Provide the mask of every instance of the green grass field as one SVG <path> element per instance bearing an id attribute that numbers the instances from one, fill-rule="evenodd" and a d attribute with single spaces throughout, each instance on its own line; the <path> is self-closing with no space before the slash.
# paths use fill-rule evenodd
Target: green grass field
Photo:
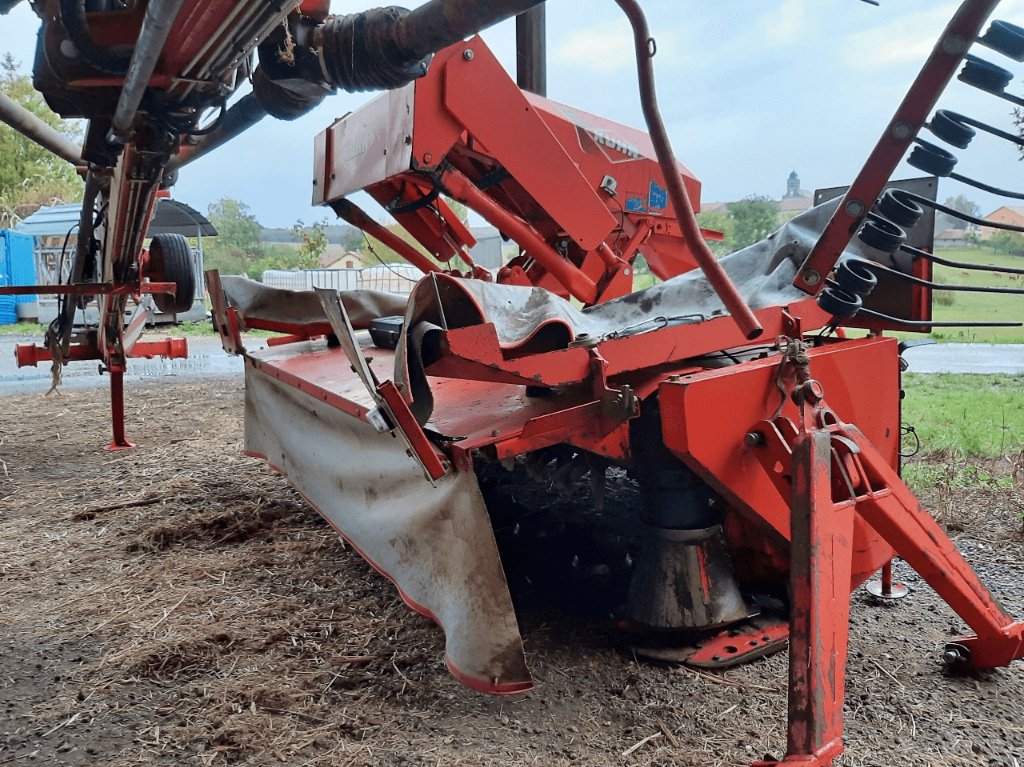
<path id="1" fill-rule="evenodd" d="M 1007 321 L 1024 322 L 1024 295 L 1000 295 L 960 292 L 937 291 L 933 309 L 933 318 L 938 321 Z M 935 280 L 940 283 L 1013 288 L 1024 289 L 1024 276 L 1003 274 L 986 271 L 971 271 L 936 265 L 934 271 Z M 941 341 L 1001 343 L 1024 343 L 1024 327 L 1011 328 L 936 328 L 929 336 Z M 935 254 L 944 258 L 975 264 L 1024 268 L 1024 257 L 997 254 L 987 248 L 938 249 Z"/>
<path id="2" fill-rule="evenodd" d="M 905 374 L 904 381 L 903 421 L 917 430 L 923 452 L 951 451 L 978 457 L 994 457 L 1017 454 L 1024 450 L 1024 375 L 1001 375 Z"/>
<path id="3" fill-rule="evenodd" d="M 903 477 L 915 491 L 939 490 L 948 494 L 959 489 L 1009 489 L 1020 484 L 1006 468 L 1024 460 L 1024 376 L 953 375 L 943 374 L 906 374 L 904 380 L 903 424 L 915 429 L 920 441 L 920 452 L 904 462 Z M 914 440 L 905 435 L 902 447 L 905 454 L 913 453 Z"/>

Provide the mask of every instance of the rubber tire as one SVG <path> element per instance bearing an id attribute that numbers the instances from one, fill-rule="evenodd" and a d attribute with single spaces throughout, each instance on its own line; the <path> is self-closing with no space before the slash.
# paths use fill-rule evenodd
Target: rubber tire
<path id="1" fill-rule="evenodd" d="M 175 314 L 185 312 L 192 308 L 195 296 L 196 279 L 189 242 L 182 234 L 156 234 L 152 239 L 149 250 L 149 279 L 154 282 L 173 282 L 177 288 L 175 296 L 157 293 L 152 294 L 155 305 L 160 312 L 167 314 Z"/>

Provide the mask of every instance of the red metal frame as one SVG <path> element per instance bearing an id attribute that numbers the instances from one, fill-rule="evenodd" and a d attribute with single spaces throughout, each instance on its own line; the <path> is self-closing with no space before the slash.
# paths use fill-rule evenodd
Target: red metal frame
<path id="1" fill-rule="evenodd" d="M 0 295 L 67 295 L 84 296 L 117 295 L 137 296 L 146 293 L 161 293 L 173 296 L 176 291 L 176 284 L 167 282 L 138 282 L 134 283 L 93 283 L 16 286 L 0 286 Z"/>
<path id="2" fill-rule="evenodd" d="M 970 46 L 978 37 L 985 22 L 998 4 L 998 0 L 966 0 L 954 15 L 895 114 L 817 242 L 794 278 L 793 285 L 807 293 L 815 295 L 825 287 L 825 280 L 892 175 L 907 149 L 918 135 Z"/>
<path id="3" fill-rule="evenodd" d="M 438 188 L 474 210 L 522 247 L 524 254 L 498 273 L 496 281 L 511 284 L 532 284 L 590 305 L 629 293 L 633 283 L 632 261 L 642 253 L 656 276 L 665 280 L 699 265 L 666 196 L 668 184 L 649 135 L 520 90 L 478 37 L 437 54 L 427 75 L 413 86 L 411 127 L 397 118 L 391 102 L 381 99 L 342 119 L 317 138 L 314 171 L 318 201 L 331 205 L 342 218 L 385 241 L 423 271 L 436 270 L 419 253 L 342 198 L 359 187 L 395 213 L 395 218 L 442 263 L 465 253 L 473 239 L 440 198 L 425 208 L 416 204 Z M 377 177 L 367 180 L 373 157 L 353 163 L 343 156 L 341 144 L 355 134 L 367 144 L 367 153 L 386 152 Z M 382 142 L 380 136 L 409 129 L 411 148 L 409 165 L 395 172 L 394 141 Z M 675 165 L 689 200 L 700 200 L 700 183 L 679 163 Z M 614 195 L 601 186 L 608 177 L 618 186 Z M 720 240 L 721 234 L 701 230 L 701 236 Z"/>
<path id="4" fill-rule="evenodd" d="M 896 339 L 832 340 L 806 350 L 808 375 L 793 375 L 793 362 L 779 353 L 720 369 L 700 370 L 685 361 L 714 340 L 735 339 L 738 328 L 716 329 L 717 320 L 601 342 L 595 347 L 506 358 L 491 328 L 483 324 L 446 332 L 443 356 L 429 370 L 435 400 L 431 428 L 459 439 L 432 445 L 407 409 L 398 389 L 388 380 L 378 387 L 420 457 L 434 478 L 448 470 L 471 471 L 476 451 L 487 448 L 498 459 L 512 458 L 555 444 L 567 444 L 620 461 L 630 461 L 629 419 L 636 414 L 635 404 L 609 410 L 609 403 L 627 401 L 633 385 L 645 397 L 659 390 L 665 445 L 712 485 L 730 505 L 729 543 L 735 551 L 757 551 L 763 567 L 789 578 L 792 597 L 790 623 L 790 720 L 787 756 L 779 764 L 829 765 L 842 750 L 843 669 L 847 649 L 849 593 L 898 553 L 958 612 L 977 634 L 957 641 L 969 665 L 984 669 L 1024 657 L 1024 624 L 1012 620 L 989 595 L 941 529 L 919 504 L 898 476 L 899 379 Z M 373 402 L 349 365 L 336 360 L 345 353 L 322 342 L 301 342 L 253 353 L 248 363 L 353 416 L 366 421 Z M 587 357 L 587 369 L 560 375 L 560 392 L 550 397 L 526 397 L 522 384 L 538 372 L 552 375 L 551 355 L 570 353 Z M 503 383 L 476 376 L 482 367 L 459 371 L 460 337 L 473 338 L 478 359 L 519 368 Z M 367 348 L 377 371 L 391 369 L 393 352 Z M 763 317 L 798 331 L 801 319 L 778 310 Z M 690 335 L 680 351 L 652 359 L 650 349 L 671 347 L 685 330 Z M 784 629 L 776 627 L 766 646 L 781 639 Z M 796 305 L 815 318 L 812 301 Z"/>

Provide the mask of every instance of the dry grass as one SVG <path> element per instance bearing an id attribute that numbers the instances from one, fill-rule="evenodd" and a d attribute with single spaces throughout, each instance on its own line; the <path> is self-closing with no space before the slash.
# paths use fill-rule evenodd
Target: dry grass
<path id="1" fill-rule="evenodd" d="M 0 476 L 0 707 L 0 764 L 36 754 L 37 763 L 128 765 L 561 765 L 738 765 L 784 749 L 786 657 L 782 656 L 717 675 L 641 664 L 620 649 L 612 629 L 521 604 L 520 617 L 537 691 L 511 700 L 481 696 L 461 688 L 443 668 L 443 638 L 433 625 L 403 608 L 391 587 L 363 563 L 279 477 L 242 455 L 240 381 L 142 387 L 130 393 L 130 435 L 141 447 L 122 453 L 104 453 L 106 405 L 102 392 L 6 399 L 0 426 L 4 466 Z M 987 764 L 1022 746 L 1019 671 L 998 672 L 985 686 L 944 680 L 933 661 L 951 622 L 924 590 L 904 604 L 878 610 L 855 598 L 847 729 L 851 752 L 843 764 Z M 998 560 L 1018 558 L 1005 572 L 1020 581 L 1021 542 L 1007 537 L 1013 510 L 989 508 L 982 541 L 1003 530 Z M 1019 588 L 1008 606 L 1024 607 Z M 967 517 L 972 534 L 979 512 Z"/>

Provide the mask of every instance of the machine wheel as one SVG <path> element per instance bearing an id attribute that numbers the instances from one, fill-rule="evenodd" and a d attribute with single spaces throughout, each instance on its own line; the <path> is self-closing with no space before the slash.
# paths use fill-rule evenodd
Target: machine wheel
<path id="1" fill-rule="evenodd" d="M 154 282 L 173 282 L 176 286 L 176 295 L 153 293 L 153 300 L 161 313 L 180 313 L 191 309 L 194 300 L 196 281 L 190 247 L 186 238 L 179 234 L 165 234 L 155 235 L 152 239 L 149 251 L 149 279 Z"/>

